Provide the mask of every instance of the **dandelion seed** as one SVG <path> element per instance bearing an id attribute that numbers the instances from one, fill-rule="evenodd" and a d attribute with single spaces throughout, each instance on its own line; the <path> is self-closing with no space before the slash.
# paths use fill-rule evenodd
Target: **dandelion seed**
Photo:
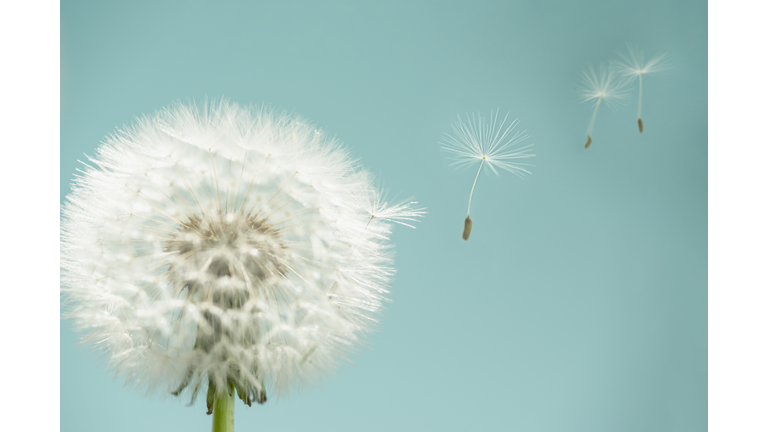
<path id="1" fill-rule="evenodd" d="M 406 203 L 389 205 L 365 174 L 335 141 L 287 115 L 264 109 L 246 108 L 224 101 L 202 109 L 180 104 L 150 116 L 108 138 L 75 184 L 62 213 L 62 287 L 67 303 L 67 313 L 86 334 L 85 339 L 108 355 L 110 367 L 129 384 L 178 395 L 189 393 L 193 402 L 203 386 L 208 385 L 206 403 L 216 425 L 230 420 L 235 393 L 246 404 L 266 402 L 267 392 L 283 394 L 292 387 L 317 380 L 353 350 L 361 336 L 371 329 L 393 272 L 388 244 L 391 222 L 413 221 L 424 213 Z"/>
<path id="2" fill-rule="evenodd" d="M 608 106 L 615 107 L 627 96 L 623 88 L 627 85 L 627 81 L 619 77 L 610 69 L 604 65 L 600 65 L 596 71 L 592 65 L 588 65 L 588 70 L 583 72 L 581 76 L 582 83 L 581 96 L 581 101 L 586 102 L 596 100 L 595 108 L 587 131 L 587 141 L 584 148 L 589 148 L 592 142 L 592 134 L 599 107 L 604 100 Z"/>
<path id="3" fill-rule="evenodd" d="M 387 193 L 379 186 L 365 190 L 359 198 L 360 205 L 366 209 L 371 219 L 377 218 L 385 221 L 394 223 L 412 228 L 416 228 L 411 224 L 417 221 L 426 214 L 425 209 L 416 207 L 419 202 L 405 200 L 401 201 L 393 201 L 389 198 Z"/>
<path id="4" fill-rule="evenodd" d="M 642 133 L 644 128 L 641 114 L 642 106 L 643 76 L 651 73 L 655 73 L 665 70 L 669 67 L 666 62 L 667 58 L 666 54 L 659 54 L 647 62 L 644 59 L 644 53 L 634 46 L 627 44 L 627 54 L 619 53 L 623 61 L 612 63 L 617 73 L 633 82 L 636 77 L 639 83 L 638 117 L 637 119 L 639 132 Z"/>
<path id="5" fill-rule="evenodd" d="M 526 168 L 529 164 L 517 162 L 518 159 L 527 159 L 536 155 L 529 153 L 533 143 L 518 148 L 519 144 L 528 138 L 524 131 L 513 131 L 520 121 L 516 119 L 507 125 L 508 114 L 498 123 L 498 111 L 492 112 L 488 122 L 480 115 L 467 116 L 466 123 L 459 117 L 452 125 L 453 133 L 445 135 L 442 147 L 444 151 L 448 152 L 453 160 L 450 166 L 465 167 L 475 166 L 479 161 L 479 166 L 469 196 L 468 210 L 462 235 L 463 240 L 468 240 L 471 233 L 473 223 L 470 214 L 472 198 L 480 173 L 484 167 L 488 167 L 493 173 L 498 175 L 498 169 L 504 170 L 521 177 L 525 174 L 531 174 Z"/>

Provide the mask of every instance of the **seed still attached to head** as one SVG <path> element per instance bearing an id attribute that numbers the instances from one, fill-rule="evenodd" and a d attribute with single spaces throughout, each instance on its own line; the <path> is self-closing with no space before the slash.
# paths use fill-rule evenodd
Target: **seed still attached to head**
<path id="1" fill-rule="evenodd" d="M 582 85 L 580 101 L 585 102 L 596 100 L 595 108 L 587 131 L 587 141 L 585 145 L 585 149 L 589 148 L 592 142 L 592 134 L 596 119 L 599 107 L 604 100 L 608 106 L 616 107 L 620 101 L 626 98 L 626 93 L 623 89 L 627 83 L 626 79 L 621 79 L 613 70 L 604 65 L 599 66 L 597 70 L 591 65 L 581 74 Z"/>
<path id="2" fill-rule="evenodd" d="M 442 149 L 447 152 L 453 160 L 451 166 L 464 167 L 470 167 L 479 164 L 469 196 L 469 202 L 462 237 L 465 241 L 469 239 L 473 224 L 470 214 L 472 198 L 480 173 L 484 167 L 488 167 L 493 173 L 498 175 L 498 169 L 508 171 L 520 177 L 530 173 L 526 168 L 529 164 L 517 162 L 521 159 L 526 159 L 536 156 L 530 152 L 533 144 L 518 146 L 529 137 L 522 131 L 513 131 L 520 121 L 514 120 L 507 124 L 509 113 L 498 123 L 498 111 L 492 112 L 488 121 L 479 114 L 467 115 L 465 123 L 460 117 L 452 124 L 452 133 L 446 134 L 442 143 Z"/>
<path id="3" fill-rule="evenodd" d="M 641 114 L 643 93 L 643 76 L 649 74 L 666 70 L 668 66 L 666 62 L 667 58 L 666 54 L 659 54 L 650 60 L 645 61 L 643 52 L 634 46 L 627 44 L 627 54 L 621 53 L 622 61 L 612 63 L 616 73 L 628 79 L 632 82 L 637 78 L 639 82 L 639 92 L 637 121 L 638 125 L 639 133 L 643 133 L 644 127 Z"/>

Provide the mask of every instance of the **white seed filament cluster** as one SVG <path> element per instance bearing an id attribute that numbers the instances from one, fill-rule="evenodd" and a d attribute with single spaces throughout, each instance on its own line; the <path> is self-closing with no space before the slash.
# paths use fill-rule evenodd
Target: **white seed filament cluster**
<path id="1" fill-rule="evenodd" d="M 279 394 L 323 375 L 354 348 L 360 337 L 373 326 L 393 270 L 387 243 L 391 221 L 401 222 L 421 215 L 406 205 L 387 206 L 368 175 L 349 159 L 345 151 L 324 133 L 288 115 L 223 102 L 203 109 L 178 104 L 108 138 L 74 186 L 62 221 L 62 288 L 67 302 L 66 311 L 87 334 L 85 338 L 109 356 L 111 367 L 131 384 L 174 394 L 189 390 L 193 396 L 207 383 L 210 397 L 233 384 L 244 403 L 265 402 L 267 388 Z"/>

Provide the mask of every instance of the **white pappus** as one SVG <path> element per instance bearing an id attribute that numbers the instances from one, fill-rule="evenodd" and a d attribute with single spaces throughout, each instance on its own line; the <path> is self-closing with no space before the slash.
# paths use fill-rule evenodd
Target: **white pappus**
<path id="1" fill-rule="evenodd" d="M 234 389 L 245 404 L 265 402 L 267 393 L 279 394 L 324 375 L 353 350 L 363 335 L 373 327 L 394 271 L 388 237 L 392 222 L 418 219 L 424 212 L 407 204 L 387 205 L 367 175 L 337 141 L 297 118 L 265 108 L 244 107 L 223 100 L 203 108 L 177 103 L 109 136 L 75 182 L 62 214 L 61 266 L 64 315 L 85 332 L 84 339 L 108 357 L 110 367 L 129 384 L 147 388 L 148 392 L 188 393 L 193 398 L 207 385 L 209 415 L 215 398 Z M 377 218 L 371 208 L 386 216 Z"/>

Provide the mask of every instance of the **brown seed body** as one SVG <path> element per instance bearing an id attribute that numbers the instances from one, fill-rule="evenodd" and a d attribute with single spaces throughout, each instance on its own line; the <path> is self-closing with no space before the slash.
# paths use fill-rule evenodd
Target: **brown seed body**
<path id="1" fill-rule="evenodd" d="M 588 135 L 588 139 L 585 145 L 585 149 L 588 149 L 592 142 L 592 139 L 590 135 Z"/>
<path id="2" fill-rule="evenodd" d="M 472 227 L 472 221 L 471 219 L 468 215 L 465 221 L 464 226 L 464 230 L 462 236 L 463 240 L 468 240 L 470 236 Z"/>
<path id="3" fill-rule="evenodd" d="M 641 118 L 638 118 L 638 124 L 639 132 L 642 133 L 644 128 L 643 127 L 643 122 Z"/>

